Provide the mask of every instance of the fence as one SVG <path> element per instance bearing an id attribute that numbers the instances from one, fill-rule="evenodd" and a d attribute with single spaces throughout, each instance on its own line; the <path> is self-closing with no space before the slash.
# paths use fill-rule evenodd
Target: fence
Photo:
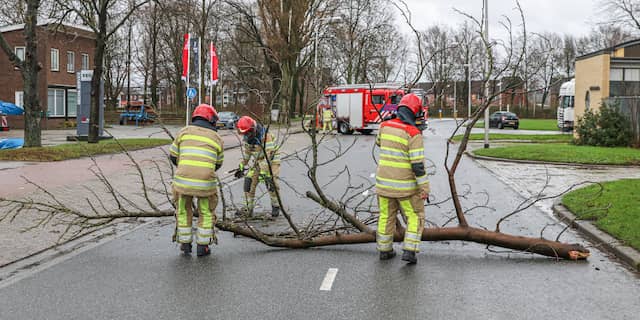
<path id="1" fill-rule="evenodd" d="M 614 97 L 605 99 L 605 103 L 610 106 L 618 109 L 629 121 L 631 126 L 632 136 L 633 145 L 640 146 L 640 96 L 632 96 L 628 97 Z"/>

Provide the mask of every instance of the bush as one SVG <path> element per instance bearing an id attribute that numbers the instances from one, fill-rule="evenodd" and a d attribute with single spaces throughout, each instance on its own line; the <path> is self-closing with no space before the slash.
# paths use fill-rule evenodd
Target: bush
<path id="1" fill-rule="evenodd" d="M 595 112 L 588 110 L 578 121 L 576 128 L 577 137 L 573 142 L 578 145 L 587 145 L 608 147 L 625 146 L 629 146 L 631 142 L 631 130 L 629 120 L 614 106 L 610 106 L 603 102 L 599 112 Z"/>

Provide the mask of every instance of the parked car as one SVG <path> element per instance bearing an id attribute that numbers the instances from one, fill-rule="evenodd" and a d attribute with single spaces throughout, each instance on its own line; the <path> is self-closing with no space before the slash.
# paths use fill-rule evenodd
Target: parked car
<path id="1" fill-rule="evenodd" d="M 489 127 L 495 127 L 499 129 L 502 129 L 506 127 L 512 127 L 517 130 L 519 126 L 519 119 L 515 113 L 503 111 L 498 111 L 490 115 L 489 123 Z"/>
<path id="2" fill-rule="evenodd" d="M 234 129 L 236 126 L 237 122 L 240 118 L 236 113 L 227 111 L 223 111 L 218 113 L 219 119 L 217 123 L 217 127 L 222 128 L 230 129 Z"/>

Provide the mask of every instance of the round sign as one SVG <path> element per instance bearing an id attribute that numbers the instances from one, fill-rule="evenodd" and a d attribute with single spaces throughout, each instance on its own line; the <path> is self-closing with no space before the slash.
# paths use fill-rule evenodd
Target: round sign
<path id="1" fill-rule="evenodd" d="M 191 99 L 192 99 L 196 96 L 197 92 L 195 88 L 189 88 L 187 91 L 187 97 Z"/>

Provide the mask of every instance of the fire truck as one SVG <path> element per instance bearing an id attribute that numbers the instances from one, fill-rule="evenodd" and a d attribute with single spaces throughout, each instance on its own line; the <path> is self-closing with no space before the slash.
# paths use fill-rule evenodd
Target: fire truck
<path id="1" fill-rule="evenodd" d="M 356 131 L 366 134 L 370 134 L 374 130 L 378 129 L 381 122 L 386 118 L 390 117 L 397 112 L 397 106 L 404 94 L 411 92 L 416 94 L 422 97 L 425 117 L 426 122 L 428 115 L 428 109 L 427 100 L 423 90 L 417 89 L 411 90 L 404 88 L 402 84 L 394 83 L 378 83 L 376 84 L 358 84 L 335 86 L 327 88 L 323 92 L 325 99 L 332 108 L 336 118 L 336 126 L 338 131 L 342 134 L 350 134 Z"/>

